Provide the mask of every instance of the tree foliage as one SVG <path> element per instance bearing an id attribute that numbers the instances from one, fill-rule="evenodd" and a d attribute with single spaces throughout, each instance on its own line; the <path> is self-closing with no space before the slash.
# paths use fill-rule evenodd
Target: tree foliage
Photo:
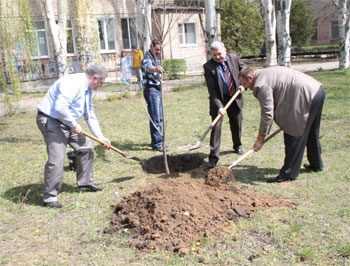
<path id="1" fill-rule="evenodd" d="M 19 1 L 2 0 L 0 3 L 0 47 L 1 51 L 0 60 L 1 65 L 0 72 L 0 90 L 4 95 L 3 100 L 6 107 L 8 115 L 13 115 L 17 106 L 18 101 L 21 96 L 21 87 L 20 82 L 27 70 L 25 65 L 31 65 L 31 56 L 34 50 L 35 38 L 32 22 L 30 16 L 30 8 L 28 0 L 17 0 Z M 14 95 L 14 102 L 11 98 L 10 95 Z M 14 16 L 14 14 L 18 14 L 18 16 Z"/>
<path id="2" fill-rule="evenodd" d="M 312 17 L 313 12 L 309 5 L 303 0 L 293 0 L 291 5 L 290 26 L 290 34 L 292 41 L 292 46 L 299 48 L 310 43 L 311 38 L 314 33 L 313 28 L 314 20 L 313 15 Z"/>
<path id="3" fill-rule="evenodd" d="M 223 0 L 221 4 L 223 11 L 221 17 L 221 23 L 222 39 L 228 51 L 234 51 L 240 54 L 248 55 L 255 54 L 259 54 L 260 48 L 264 42 L 264 24 L 259 11 L 259 5 L 257 1 L 245 0 Z"/>

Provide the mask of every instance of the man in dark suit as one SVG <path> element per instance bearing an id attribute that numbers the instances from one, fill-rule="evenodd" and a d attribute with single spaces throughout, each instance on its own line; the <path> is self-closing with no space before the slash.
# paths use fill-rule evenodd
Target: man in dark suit
<path id="1" fill-rule="evenodd" d="M 238 77 L 239 71 L 245 67 L 244 63 L 239 58 L 235 53 L 226 54 L 226 49 L 223 43 L 215 40 L 210 47 L 212 58 L 203 65 L 204 69 L 204 74 L 209 94 L 210 106 L 210 114 L 213 121 L 219 114 L 224 116 L 225 112 L 224 107 L 230 100 L 232 96 L 239 88 L 240 83 Z M 241 155 L 243 152 L 241 140 L 243 115 L 242 117 L 243 99 L 242 94 L 239 94 L 235 101 L 227 108 L 227 112 L 229 120 L 233 144 L 233 152 Z M 222 119 L 220 119 L 212 129 L 210 139 L 209 167 L 211 168 L 215 167 L 219 159 L 221 138 L 221 131 Z"/>

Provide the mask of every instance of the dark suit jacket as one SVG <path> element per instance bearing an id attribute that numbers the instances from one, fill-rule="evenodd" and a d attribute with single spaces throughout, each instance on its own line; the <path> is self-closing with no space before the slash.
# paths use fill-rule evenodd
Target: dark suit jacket
<path id="1" fill-rule="evenodd" d="M 210 106 L 210 116 L 217 116 L 219 108 L 224 108 L 223 84 L 218 67 L 218 63 L 211 59 L 203 65 L 205 78 L 209 94 Z M 238 77 L 239 71 L 245 67 L 244 63 L 243 63 L 235 53 L 226 54 L 226 59 L 228 63 L 231 73 L 235 83 L 236 89 L 240 84 Z M 244 108 L 243 107 L 243 101 L 242 94 L 239 94 L 235 101 L 240 109 Z"/>

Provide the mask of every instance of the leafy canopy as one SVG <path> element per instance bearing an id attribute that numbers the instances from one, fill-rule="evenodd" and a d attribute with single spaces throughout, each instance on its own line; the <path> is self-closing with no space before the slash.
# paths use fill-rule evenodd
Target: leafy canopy
<path id="1" fill-rule="evenodd" d="M 223 10 L 221 18 L 221 23 L 222 39 L 228 51 L 234 51 L 242 55 L 259 54 L 260 48 L 264 42 L 264 24 L 259 11 L 259 5 L 258 1 L 240 0 L 222 0 L 221 6 Z"/>

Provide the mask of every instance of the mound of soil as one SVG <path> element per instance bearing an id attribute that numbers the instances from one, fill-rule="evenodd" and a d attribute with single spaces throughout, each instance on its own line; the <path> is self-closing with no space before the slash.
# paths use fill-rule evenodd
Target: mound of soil
<path id="1" fill-rule="evenodd" d="M 129 245 L 141 250 L 149 250 L 163 248 L 184 254 L 188 254 L 190 244 L 207 236 L 215 236 L 223 230 L 233 229 L 239 217 L 248 218 L 256 208 L 270 209 L 275 207 L 294 208 L 294 204 L 283 199 L 279 199 L 271 196 L 249 191 L 243 187 L 238 188 L 234 184 L 234 176 L 229 168 L 221 166 L 209 170 L 204 178 L 186 178 L 182 177 L 176 178 L 161 179 L 123 198 L 119 203 L 115 205 L 109 228 L 105 229 L 105 233 L 113 233 L 120 230 L 126 233 Z M 178 169 L 183 169 L 181 165 L 176 165 Z M 172 162 L 181 162 L 181 158 Z M 196 171 L 197 175 L 202 171 Z"/>

